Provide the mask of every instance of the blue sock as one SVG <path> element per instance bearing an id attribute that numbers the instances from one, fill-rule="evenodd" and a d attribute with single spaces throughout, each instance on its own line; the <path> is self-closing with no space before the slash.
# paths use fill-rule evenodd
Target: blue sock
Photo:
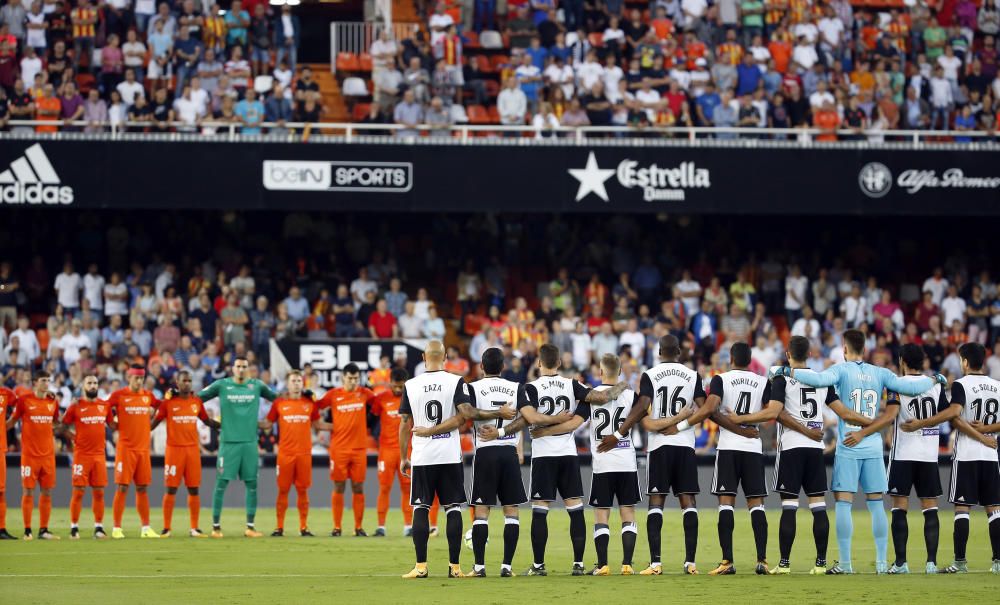
<path id="1" fill-rule="evenodd" d="M 835 516 L 836 532 L 839 551 L 839 563 L 842 568 L 847 569 L 852 569 L 851 549 L 853 532 L 852 503 L 850 502 L 837 501 L 835 505 Z"/>
<path id="2" fill-rule="evenodd" d="M 889 528 L 887 518 L 882 499 L 876 500 L 867 500 L 866 503 L 871 516 L 872 529 L 876 547 L 876 562 L 887 562 L 887 552 Z"/>

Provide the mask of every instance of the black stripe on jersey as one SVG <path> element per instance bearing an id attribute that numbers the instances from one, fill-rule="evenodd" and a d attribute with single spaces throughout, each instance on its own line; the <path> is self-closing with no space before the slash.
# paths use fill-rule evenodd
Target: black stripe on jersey
<path id="1" fill-rule="evenodd" d="M 412 410 L 408 398 L 407 390 L 404 388 L 402 397 L 400 405 L 398 412 L 399 414 L 412 415 Z"/>
<path id="2" fill-rule="evenodd" d="M 648 398 L 653 399 L 654 393 L 652 382 L 647 374 L 644 372 L 640 379 L 640 385 L 639 394 Z"/>
<path id="3" fill-rule="evenodd" d="M 944 387 L 942 387 L 939 392 L 939 398 L 937 410 L 938 413 L 943 411 L 950 407 L 950 404 L 947 398 Z"/>
<path id="4" fill-rule="evenodd" d="M 460 404 L 465 403 L 472 403 L 472 399 L 470 397 L 470 393 L 472 388 L 460 377 L 455 387 L 453 403 L 456 407 Z"/>
<path id="5" fill-rule="evenodd" d="M 585 421 L 589 419 L 591 415 L 591 408 L 590 404 L 582 400 L 578 405 L 575 410 L 575 415 L 579 416 Z"/>
<path id="6" fill-rule="evenodd" d="M 963 383 L 956 381 L 952 383 L 951 402 L 953 404 L 959 404 L 964 407 L 966 403 L 966 395 Z"/>
<path id="7" fill-rule="evenodd" d="M 587 397 L 592 389 L 581 384 L 581 383 L 574 379 L 572 382 L 574 395 L 578 402 L 583 402 Z"/>
<path id="8" fill-rule="evenodd" d="M 786 398 L 785 392 L 786 390 L 787 382 L 784 376 L 776 376 L 771 382 L 771 395 L 773 400 L 784 403 Z"/>
<path id="9" fill-rule="evenodd" d="M 721 399 L 724 394 L 724 384 L 721 375 L 717 375 L 712 378 L 710 385 L 710 394 L 717 396 Z"/>
<path id="10" fill-rule="evenodd" d="M 537 408 L 538 402 L 538 395 L 536 386 L 532 384 L 525 384 L 519 393 L 518 396 L 517 408 L 520 409 L 524 407 L 529 406 Z"/>

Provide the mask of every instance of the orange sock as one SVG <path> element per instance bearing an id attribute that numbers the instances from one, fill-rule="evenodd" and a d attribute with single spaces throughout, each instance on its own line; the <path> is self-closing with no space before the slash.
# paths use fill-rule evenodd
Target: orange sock
<path id="1" fill-rule="evenodd" d="M 31 528 L 31 523 L 34 503 L 32 494 L 23 494 L 21 501 L 21 505 L 23 520 L 23 524 L 25 529 Z"/>
<path id="2" fill-rule="evenodd" d="M 96 525 L 103 525 L 103 520 L 105 511 L 104 490 L 102 489 L 92 489 L 92 509 Z"/>
<path id="3" fill-rule="evenodd" d="M 363 493 L 354 493 L 352 499 L 352 506 L 354 515 L 355 529 L 360 529 L 362 526 L 364 514 L 365 501 L 365 497 Z"/>
<path id="4" fill-rule="evenodd" d="M 402 479 L 400 483 L 401 499 L 401 508 L 405 527 L 406 526 L 412 526 L 412 521 L 413 509 L 409 502 L 410 494 L 410 485 L 409 481 L 403 482 Z"/>
<path id="5" fill-rule="evenodd" d="M 137 490 L 136 497 L 136 507 L 143 527 L 149 526 L 149 509 L 150 511 L 148 493 L 147 491 L 139 492 Z"/>
<path id="6" fill-rule="evenodd" d="M 377 500 L 377 511 L 378 527 L 384 527 L 385 525 L 390 499 L 391 484 L 388 485 L 380 484 L 379 494 Z"/>
<path id="7" fill-rule="evenodd" d="M 299 514 L 300 524 L 299 522 L 300 530 L 308 529 L 307 518 L 308 520 L 309 505 L 308 488 L 296 488 L 297 494 L 297 507 Z"/>
<path id="8" fill-rule="evenodd" d="M 121 528 L 126 502 L 126 493 L 116 489 L 113 499 L 113 522 L 115 528 Z"/>
<path id="9" fill-rule="evenodd" d="M 7 507 L 5 497 L 5 492 L 0 489 L 0 530 L 6 529 L 6 519 Z"/>
<path id="10" fill-rule="evenodd" d="M 172 527 L 172 517 L 176 499 L 176 494 L 165 493 L 163 499 L 162 505 L 163 511 L 163 529 L 169 529 Z"/>
<path id="11" fill-rule="evenodd" d="M 84 495 L 84 489 L 73 489 L 71 495 L 70 507 L 71 523 L 73 525 L 77 525 L 81 514 Z"/>
<path id="12" fill-rule="evenodd" d="M 200 494 L 191 494 L 189 493 L 187 501 L 188 505 L 190 520 L 190 525 L 191 529 L 196 529 L 199 527 L 200 507 Z"/>
<path id="13" fill-rule="evenodd" d="M 276 527 L 283 530 L 285 517 L 288 506 L 289 495 L 288 491 L 281 490 L 277 496 L 276 507 L 276 513 L 277 517 L 276 522 Z"/>
<path id="14" fill-rule="evenodd" d="M 50 494 L 41 494 L 39 503 L 40 519 L 40 527 L 44 528 L 48 528 L 52 507 L 52 499 Z"/>
<path id="15" fill-rule="evenodd" d="M 340 529 L 342 526 L 342 521 L 344 505 L 344 494 L 334 491 L 331 498 L 331 504 L 333 519 L 333 524 L 335 529 Z"/>

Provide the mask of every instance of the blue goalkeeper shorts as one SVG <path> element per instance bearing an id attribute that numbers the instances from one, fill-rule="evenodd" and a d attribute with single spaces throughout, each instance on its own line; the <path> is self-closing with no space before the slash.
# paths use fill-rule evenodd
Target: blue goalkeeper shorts
<path id="1" fill-rule="evenodd" d="M 885 464 L 882 458 L 853 458 L 835 455 L 831 486 L 831 491 L 840 492 L 857 493 L 859 486 L 863 493 L 885 493 L 888 488 L 888 483 Z"/>

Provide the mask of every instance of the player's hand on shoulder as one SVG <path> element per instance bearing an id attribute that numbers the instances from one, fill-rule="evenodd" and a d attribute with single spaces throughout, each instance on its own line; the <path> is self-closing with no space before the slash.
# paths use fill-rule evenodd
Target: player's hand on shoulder
<path id="1" fill-rule="evenodd" d="M 517 414 L 515 407 L 511 403 L 507 403 L 499 408 L 498 412 L 501 418 L 505 420 L 511 420 L 515 418 Z"/>
<path id="2" fill-rule="evenodd" d="M 494 440 L 498 438 L 498 433 L 497 429 L 495 425 L 482 425 L 479 430 L 479 437 L 482 441 L 486 442 Z"/>
<path id="3" fill-rule="evenodd" d="M 939 373 L 934 376 L 934 378 L 935 382 L 941 385 L 948 385 L 948 380 L 943 374 Z"/>
<path id="4" fill-rule="evenodd" d="M 789 366 L 779 365 L 771 366 L 768 371 L 768 377 L 770 381 L 777 377 L 782 376 L 786 377 L 791 376 L 791 369 Z"/>
<path id="5" fill-rule="evenodd" d="M 305 389 L 302 393 L 302 394 L 305 398 L 310 400 L 312 401 L 316 401 L 316 397 L 314 392 L 310 389 Z"/>

